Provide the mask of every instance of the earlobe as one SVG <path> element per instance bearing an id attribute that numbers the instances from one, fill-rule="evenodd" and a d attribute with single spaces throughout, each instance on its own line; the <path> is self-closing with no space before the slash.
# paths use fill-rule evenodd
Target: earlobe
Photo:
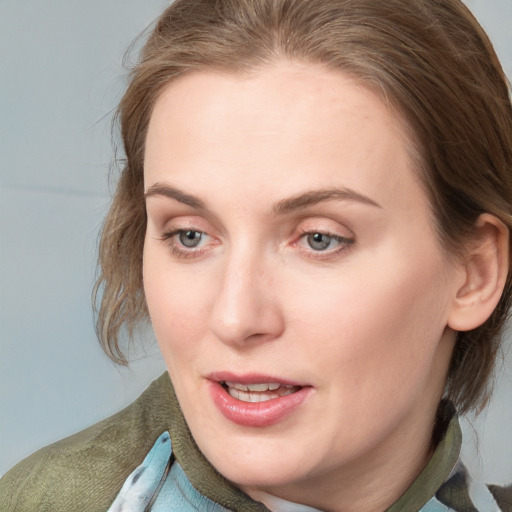
<path id="1" fill-rule="evenodd" d="M 463 262 L 465 281 L 457 291 L 447 325 L 452 329 L 458 331 L 467 331 L 479 327 L 489 318 L 499 301 L 507 278 L 509 263 L 509 231 L 506 225 L 496 217 L 487 213 L 479 216 L 475 225 L 474 235 L 468 246 L 468 251 L 464 258 Z"/>

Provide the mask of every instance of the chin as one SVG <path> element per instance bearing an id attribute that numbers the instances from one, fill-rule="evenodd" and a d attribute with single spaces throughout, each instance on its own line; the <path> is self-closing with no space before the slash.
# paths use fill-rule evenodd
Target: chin
<path id="1" fill-rule="evenodd" d="M 303 481 L 315 473 L 315 465 L 322 461 L 316 461 L 304 454 L 298 453 L 296 440 L 290 440 L 278 435 L 269 440 L 260 434 L 251 439 L 236 439 L 236 435 L 229 440 L 224 437 L 217 437 L 217 442 L 215 446 L 211 446 L 207 439 L 205 444 L 199 440 L 198 445 L 204 455 L 217 471 L 240 488 L 260 488 L 269 489 L 273 487 L 290 486 Z"/>
<path id="2" fill-rule="evenodd" d="M 283 460 L 277 465 L 270 461 L 265 464 L 255 461 L 243 461 L 237 460 L 235 465 L 229 465 L 224 462 L 220 464 L 213 464 L 220 473 L 237 486 L 243 489 L 251 488 L 258 489 L 269 489 L 286 486 L 292 486 L 307 477 L 297 473 L 297 464 L 288 464 Z"/>

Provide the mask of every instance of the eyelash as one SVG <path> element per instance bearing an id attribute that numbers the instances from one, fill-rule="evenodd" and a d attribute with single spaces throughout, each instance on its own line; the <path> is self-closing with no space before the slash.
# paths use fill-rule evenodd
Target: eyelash
<path id="1" fill-rule="evenodd" d="M 203 236 L 209 236 L 205 232 L 198 229 L 190 228 L 186 229 L 173 229 L 169 231 L 164 233 L 159 239 L 166 245 L 170 248 L 173 254 L 179 258 L 185 258 L 183 259 L 198 257 L 204 253 L 205 249 L 199 248 L 183 248 L 175 242 L 174 238 L 183 233 L 190 232 L 195 232 L 200 234 Z"/>
<path id="2" fill-rule="evenodd" d="M 355 239 L 342 236 L 328 231 L 314 230 L 305 230 L 300 231 L 297 241 L 291 245 L 298 247 L 308 258 L 316 260 L 327 260 L 335 256 L 352 248 L 355 243 Z M 210 237 L 207 233 L 198 229 L 191 228 L 187 229 L 173 229 L 164 233 L 159 239 L 170 248 L 174 256 L 185 259 L 200 257 L 207 249 L 202 247 L 202 245 L 198 248 L 191 247 L 187 248 L 175 240 L 176 237 L 187 232 L 193 232 L 198 233 L 204 237 Z M 300 245 L 300 241 L 311 235 L 321 235 L 327 237 L 337 242 L 340 245 L 334 249 L 315 250 L 311 247 L 308 249 Z"/>
<path id="3" fill-rule="evenodd" d="M 348 238 L 332 232 L 320 230 L 312 230 L 306 229 L 300 231 L 298 241 L 294 243 L 301 251 L 305 252 L 307 257 L 316 260 L 327 260 L 353 248 L 355 242 L 355 238 Z M 311 235 L 318 235 L 316 234 L 326 236 L 340 244 L 335 249 L 315 250 L 312 248 L 307 249 L 300 246 L 300 241 Z"/>

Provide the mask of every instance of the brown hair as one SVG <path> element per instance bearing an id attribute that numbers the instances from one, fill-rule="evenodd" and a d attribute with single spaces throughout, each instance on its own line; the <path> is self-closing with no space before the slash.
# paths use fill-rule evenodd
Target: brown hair
<path id="1" fill-rule="evenodd" d="M 119 345 L 119 333 L 122 326 L 127 326 L 130 333 L 139 320 L 147 318 L 142 279 L 142 255 L 146 222 L 143 188 L 144 143 L 149 119 L 156 100 L 166 84 L 187 73 L 208 68 L 235 73 L 256 69 L 279 58 L 318 63 L 353 75 L 387 99 L 404 117 L 413 134 L 422 181 L 429 196 L 441 243 L 449 252 L 456 253 L 470 234 L 480 213 L 490 212 L 512 228 L 512 112 L 508 83 L 488 38 L 468 9 L 458 0 L 277 0 L 176 0 L 162 14 L 143 49 L 118 110 L 126 158 L 114 198 L 103 228 L 99 258 L 101 273 L 95 287 L 95 294 L 102 293 L 97 324 L 98 336 L 107 354 L 116 362 L 127 364 Z M 487 384 L 496 360 L 500 334 L 511 304 L 511 274 L 509 269 L 505 290 L 494 313 L 482 326 L 469 332 L 459 332 L 448 378 L 447 395 L 461 412 L 482 404 L 487 396 Z"/>

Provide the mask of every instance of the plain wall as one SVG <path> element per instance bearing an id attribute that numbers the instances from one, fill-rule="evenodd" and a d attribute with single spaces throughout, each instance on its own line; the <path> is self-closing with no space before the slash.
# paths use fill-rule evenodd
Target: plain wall
<path id="1" fill-rule="evenodd" d="M 0 4 L 0 398 L 0 474 L 34 450 L 92 424 L 131 402 L 149 382 L 165 370 L 150 334 L 144 348 L 134 348 L 130 369 L 119 369 L 101 351 L 95 337 L 90 298 L 95 272 L 96 245 L 99 228 L 109 202 L 108 170 L 112 155 L 110 140 L 111 117 L 125 84 L 122 56 L 132 39 L 155 18 L 167 2 L 160 0 L 3 0 Z M 466 438 L 464 453 L 469 465 L 486 480 L 498 483 L 512 480 L 512 354 L 508 356 L 507 371 L 500 371 L 494 401 L 480 418 L 462 422 Z M 472 9 L 490 34 L 508 74 L 512 77 L 512 0 L 467 0 Z M 473 424 L 478 431 L 480 451 L 475 450 Z"/>

